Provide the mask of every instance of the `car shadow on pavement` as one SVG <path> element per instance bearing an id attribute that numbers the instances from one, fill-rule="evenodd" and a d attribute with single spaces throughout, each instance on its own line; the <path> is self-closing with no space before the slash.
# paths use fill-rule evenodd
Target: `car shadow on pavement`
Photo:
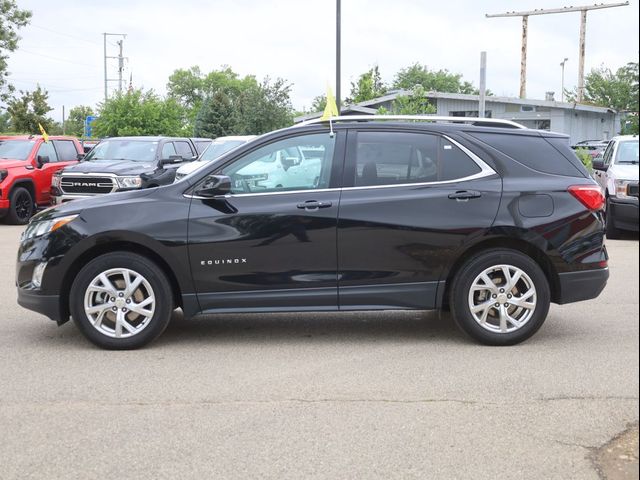
<path id="1" fill-rule="evenodd" d="M 180 311 L 176 311 L 169 326 L 155 344 L 206 343 L 216 344 L 225 343 L 256 343 L 273 342 L 294 344 L 304 342 L 338 342 L 347 340 L 355 343 L 384 342 L 395 342 L 401 340 L 465 343 L 469 341 L 457 328 L 449 315 L 436 312 L 397 311 L 373 312 L 341 312 L 306 314 L 294 313 L 280 314 L 219 314 L 202 316 L 186 321 Z"/>

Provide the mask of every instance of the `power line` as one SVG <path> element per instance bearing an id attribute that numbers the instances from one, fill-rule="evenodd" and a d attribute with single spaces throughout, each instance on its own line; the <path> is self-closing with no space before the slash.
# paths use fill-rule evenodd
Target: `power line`
<path id="1" fill-rule="evenodd" d="M 96 65 L 92 65 L 71 60 L 52 56 L 35 52 L 21 48 L 19 51 L 33 55 L 38 56 L 52 60 L 64 62 L 92 68 L 97 69 Z"/>
<path id="2" fill-rule="evenodd" d="M 62 32 L 45 27 L 33 24 L 30 25 L 33 26 L 33 27 L 63 36 L 77 40 L 100 46 L 100 43 L 96 41 L 89 40 Z"/>

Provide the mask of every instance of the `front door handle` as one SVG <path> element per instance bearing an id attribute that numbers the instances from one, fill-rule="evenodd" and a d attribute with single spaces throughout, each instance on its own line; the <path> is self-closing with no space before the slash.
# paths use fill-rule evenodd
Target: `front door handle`
<path id="1" fill-rule="evenodd" d="M 306 202 L 297 204 L 297 208 L 300 209 L 311 210 L 315 210 L 323 208 L 328 208 L 332 206 L 332 202 L 307 201 Z"/>
<path id="2" fill-rule="evenodd" d="M 448 199 L 454 199 L 460 201 L 466 201 L 470 199 L 479 198 L 482 196 L 480 192 L 468 190 L 458 191 L 454 193 L 448 195 Z"/>

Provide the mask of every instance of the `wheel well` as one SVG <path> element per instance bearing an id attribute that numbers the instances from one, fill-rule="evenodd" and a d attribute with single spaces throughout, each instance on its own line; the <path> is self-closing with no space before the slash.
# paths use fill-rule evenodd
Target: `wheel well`
<path id="1" fill-rule="evenodd" d="M 9 193 L 9 197 L 11 194 L 15 189 L 16 188 L 21 187 L 26 188 L 29 192 L 35 204 L 37 202 L 35 190 L 35 188 L 33 184 L 34 183 L 29 180 L 17 180 L 11 187 Z"/>
<path id="2" fill-rule="evenodd" d="M 470 258 L 486 250 L 494 248 L 505 248 L 515 250 L 525 254 L 534 260 L 540 267 L 543 271 L 549 283 L 552 301 L 556 301 L 560 291 L 559 277 L 555 268 L 544 252 L 537 247 L 523 240 L 503 237 L 505 238 L 496 238 L 487 240 L 474 245 L 464 252 L 456 261 L 450 270 L 446 280 L 445 289 L 442 299 L 443 306 L 448 306 L 449 300 L 450 287 L 457 273 L 467 261 Z"/>
<path id="3" fill-rule="evenodd" d="M 70 314 L 69 299 L 70 290 L 74 280 L 82 267 L 95 258 L 106 253 L 123 252 L 131 252 L 145 257 L 156 264 L 166 275 L 171 287 L 174 299 L 174 304 L 178 306 L 182 306 L 182 300 L 180 287 L 176 277 L 172 270 L 163 258 L 151 249 L 135 243 L 123 241 L 111 242 L 106 245 L 97 245 L 85 252 L 75 260 L 66 273 L 63 279 L 60 293 L 62 301 L 61 304 L 63 309 L 62 318 L 68 319 Z"/>

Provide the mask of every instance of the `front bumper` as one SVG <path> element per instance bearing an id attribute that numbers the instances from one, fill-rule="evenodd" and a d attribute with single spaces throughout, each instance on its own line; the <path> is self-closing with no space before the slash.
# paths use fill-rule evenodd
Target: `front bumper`
<path id="1" fill-rule="evenodd" d="M 613 223 L 616 228 L 638 232 L 639 230 L 639 206 L 638 199 L 619 199 L 615 197 L 610 197 L 609 204 L 609 210 L 607 213 L 613 221 Z"/>
<path id="2" fill-rule="evenodd" d="M 598 269 L 563 273 L 559 273 L 560 291 L 556 303 L 560 304 L 564 304 L 593 299 L 599 296 L 605 287 L 609 276 L 609 268 Z"/>
<path id="3" fill-rule="evenodd" d="M 26 309 L 31 310 L 46 316 L 60 324 L 65 322 L 69 318 L 64 318 L 61 310 L 60 299 L 59 295 L 44 295 L 35 290 L 30 290 L 22 288 L 18 288 L 18 304 Z"/>

